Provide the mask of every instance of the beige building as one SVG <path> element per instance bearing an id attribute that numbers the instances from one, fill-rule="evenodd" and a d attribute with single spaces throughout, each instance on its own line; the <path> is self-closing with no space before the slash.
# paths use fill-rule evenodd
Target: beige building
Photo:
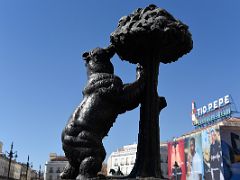
<path id="1" fill-rule="evenodd" d="M 33 180 L 38 178 L 38 173 L 35 169 L 34 171 L 29 165 L 28 169 L 28 173 L 27 170 L 27 164 L 23 163 L 21 163 L 21 168 L 20 179 L 23 180 Z M 27 177 L 26 175 L 27 173 Z"/>
<path id="2" fill-rule="evenodd" d="M 27 165 L 22 163 L 17 162 L 14 158 L 13 158 L 11 162 L 11 165 L 9 174 L 9 178 L 12 180 L 17 180 L 21 179 L 22 180 L 26 180 L 26 173 Z M 9 157 L 5 156 L 7 155 L 2 152 L 3 143 L 1 141 L 0 144 L 0 180 L 6 180 L 8 176 L 9 166 Z M 37 172 L 30 168 L 29 166 L 28 171 L 28 175 L 27 180 L 33 180 L 36 176 L 37 178 Z"/>
<path id="3" fill-rule="evenodd" d="M 3 144 L 0 140 L 0 180 L 2 179 L 6 179 L 8 175 L 9 165 L 9 158 L 2 152 L 3 150 Z M 12 159 L 9 175 L 10 178 L 13 179 L 20 179 L 21 165 L 18 163 L 17 163 L 15 159 Z"/>
<path id="4" fill-rule="evenodd" d="M 4 154 L 1 154 L 0 157 L 0 179 L 2 178 L 4 178 L 2 179 L 7 178 L 8 174 L 9 160 Z M 9 177 L 13 179 L 20 179 L 21 167 L 21 165 L 14 160 L 12 160 L 10 170 Z"/>

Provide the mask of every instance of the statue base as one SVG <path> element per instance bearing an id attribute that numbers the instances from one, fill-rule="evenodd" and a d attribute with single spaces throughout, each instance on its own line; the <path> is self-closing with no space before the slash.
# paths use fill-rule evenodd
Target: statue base
<path id="1" fill-rule="evenodd" d="M 129 178 L 122 176 L 118 177 L 120 176 L 115 177 L 117 176 L 107 176 L 109 177 L 106 177 L 102 178 L 104 177 L 99 177 L 87 179 L 88 180 L 124 180 L 122 179 L 129 180 L 165 180 L 167 179 L 155 178 L 151 177 L 139 178 Z M 67 179 L 70 180 L 76 180 L 74 179 Z"/>
<path id="2" fill-rule="evenodd" d="M 122 176 L 109 176 L 105 178 L 108 180 L 123 180 L 121 179 L 130 180 L 165 180 L 161 178 L 148 177 L 140 178 L 141 177 L 133 178 L 129 178 Z"/>
<path id="3" fill-rule="evenodd" d="M 129 180 L 165 180 L 167 179 L 155 178 L 151 177 L 139 178 L 130 178 L 116 177 L 106 177 L 105 179 L 101 178 L 93 178 L 88 180 L 124 180 L 122 179 Z"/>
<path id="4" fill-rule="evenodd" d="M 152 178 L 152 177 L 145 177 L 145 178 L 125 178 L 126 180 L 164 180 L 164 179 L 161 179 L 161 178 Z M 110 180 L 120 180 L 124 178 L 106 178 Z M 166 180 L 166 179 L 165 180 Z"/>

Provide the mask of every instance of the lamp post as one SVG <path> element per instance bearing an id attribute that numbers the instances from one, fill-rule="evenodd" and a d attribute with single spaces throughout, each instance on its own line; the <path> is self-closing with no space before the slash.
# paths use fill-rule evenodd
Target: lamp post
<path id="1" fill-rule="evenodd" d="M 17 151 L 13 152 L 13 142 L 12 142 L 10 150 L 10 152 L 6 152 L 7 156 L 9 157 L 9 161 L 8 172 L 7 178 L 8 180 L 10 175 L 10 171 L 12 159 L 14 156 L 16 160 L 17 156 Z"/>
<path id="2" fill-rule="evenodd" d="M 26 175 L 26 180 L 27 180 L 28 173 L 29 163 L 29 156 L 28 154 L 27 162 Z"/>
<path id="3" fill-rule="evenodd" d="M 28 174 L 29 164 L 31 169 L 33 167 L 32 163 L 29 163 L 29 156 L 28 154 L 27 162 L 26 175 L 26 180 L 27 180 Z"/>
<path id="4" fill-rule="evenodd" d="M 39 167 L 39 180 L 40 180 L 41 176 L 41 164 Z"/>

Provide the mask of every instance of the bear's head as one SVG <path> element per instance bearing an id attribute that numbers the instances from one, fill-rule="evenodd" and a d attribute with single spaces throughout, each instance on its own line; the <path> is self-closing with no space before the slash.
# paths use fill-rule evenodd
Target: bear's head
<path id="1" fill-rule="evenodd" d="M 85 52 L 82 56 L 86 63 L 88 77 L 93 74 L 98 73 L 107 73 L 112 74 L 114 73 L 114 69 L 112 64 L 110 60 L 112 60 L 111 59 L 115 53 L 115 50 L 113 46 L 111 45 L 106 48 L 96 48 L 89 52 Z"/>

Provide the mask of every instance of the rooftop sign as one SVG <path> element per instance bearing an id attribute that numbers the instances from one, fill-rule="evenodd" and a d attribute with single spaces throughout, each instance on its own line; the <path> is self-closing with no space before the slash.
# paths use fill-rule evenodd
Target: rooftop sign
<path id="1" fill-rule="evenodd" d="M 192 105 L 192 122 L 194 126 L 199 127 L 203 127 L 207 125 L 211 124 L 217 121 L 222 120 L 226 118 L 231 116 L 232 112 L 231 107 L 231 99 L 230 95 L 226 95 L 226 96 L 220 98 L 214 101 L 209 103 L 206 105 L 199 108 L 196 107 L 196 104 L 193 100 Z"/>

